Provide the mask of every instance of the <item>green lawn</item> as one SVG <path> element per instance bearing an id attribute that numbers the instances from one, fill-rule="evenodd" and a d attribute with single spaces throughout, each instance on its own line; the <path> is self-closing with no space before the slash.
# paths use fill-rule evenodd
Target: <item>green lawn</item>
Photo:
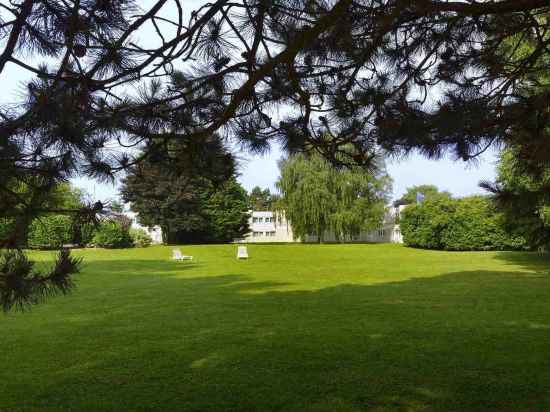
<path id="1" fill-rule="evenodd" d="M 415 250 L 393 245 L 249 245 L 250 261 L 235 261 L 236 245 L 182 247 L 183 252 L 195 255 L 196 263 L 169 261 L 170 248 L 162 247 L 117 251 L 85 250 L 85 268 L 78 278 L 78 288 L 71 296 L 54 298 L 26 313 L 0 314 L 0 410 L 58 411 L 63 410 L 253 411 L 474 410 L 550 411 L 550 261 L 534 254 L 481 252 L 455 253 Z M 51 259 L 51 253 L 39 253 L 39 259 Z"/>

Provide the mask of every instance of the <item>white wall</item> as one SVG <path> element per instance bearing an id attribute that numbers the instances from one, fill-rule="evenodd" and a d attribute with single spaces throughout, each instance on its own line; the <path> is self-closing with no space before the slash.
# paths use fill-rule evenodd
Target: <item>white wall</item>
<path id="1" fill-rule="evenodd" d="M 298 239 L 294 239 L 291 226 L 284 217 L 284 214 L 277 213 L 270 211 L 252 211 L 249 219 L 250 233 L 243 239 L 238 240 L 238 242 L 256 242 L 260 243 L 265 242 L 292 242 L 301 241 Z M 384 223 L 379 229 L 369 232 L 364 232 L 357 236 L 342 240 L 345 242 L 362 242 L 385 243 L 403 243 L 399 225 L 395 224 L 397 218 L 405 206 L 400 206 L 396 208 L 392 206 L 387 209 L 384 219 Z M 323 237 L 323 242 L 337 242 L 336 236 L 332 233 L 326 232 Z M 314 243 L 318 242 L 317 236 L 307 235 L 304 241 L 307 243 Z"/>
<path id="2" fill-rule="evenodd" d="M 128 211 L 123 212 L 127 217 L 131 219 L 131 227 L 135 229 L 141 229 L 148 233 L 152 240 L 152 244 L 162 244 L 163 241 L 162 236 L 162 230 L 160 226 L 146 227 L 139 224 L 138 219 L 138 215 L 136 212 Z"/>
<path id="3" fill-rule="evenodd" d="M 291 227 L 285 219 L 283 214 L 270 211 L 252 211 L 249 220 L 250 231 L 245 238 L 240 240 L 240 242 L 281 242 L 281 243 L 294 241 Z"/>

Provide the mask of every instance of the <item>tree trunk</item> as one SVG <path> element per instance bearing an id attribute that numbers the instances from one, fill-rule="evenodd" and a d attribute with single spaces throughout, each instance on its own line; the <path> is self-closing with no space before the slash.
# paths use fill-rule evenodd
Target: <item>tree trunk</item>
<path id="1" fill-rule="evenodd" d="M 8 247 L 15 247 L 13 248 L 22 247 L 27 247 L 28 231 L 30 222 L 28 220 L 28 216 L 24 215 L 18 215 L 15 220 L 15 227 L 11 237 L 8 243 Z"/>

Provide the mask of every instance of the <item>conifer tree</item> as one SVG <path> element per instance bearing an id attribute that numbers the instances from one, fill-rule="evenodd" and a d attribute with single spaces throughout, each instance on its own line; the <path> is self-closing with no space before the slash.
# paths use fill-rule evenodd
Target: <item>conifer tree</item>
<path id="1" fill-rule="evenodd" d="M 132 210 L 138 213 L 140 223 L 147 226 L 159 225 L 162 229 L 164 242 L 169 244 L 184 243 L 228 242 L 241 237 L 248 231 L 248 205 L 246 192 L 236 180 L 236 163 L 234 157 L 223 145 L 218 136 L 213 136 L 197 145 L 185 144 L 175 141 L 162 147 L 148 148 L 155 151 L 142 161 L 129 169 L 127 175 L 124 179 L 121 191 L 123 199 L 131 204 Z"/>

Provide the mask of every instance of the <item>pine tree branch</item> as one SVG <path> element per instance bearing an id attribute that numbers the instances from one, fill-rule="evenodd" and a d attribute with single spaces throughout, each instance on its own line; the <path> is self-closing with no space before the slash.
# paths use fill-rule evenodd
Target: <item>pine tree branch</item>
<path id="1" fill-rule="evenodd" d="M 21 7 L 18 15 L 15 21 L 5 48 L 0 57 L 0 74 L 2 73 L 6 63 L 8 62 L 14 51 L 17 45 L 19 37 L 28 17 L 32 11 L 34 0 L 25 0 Z"/>

